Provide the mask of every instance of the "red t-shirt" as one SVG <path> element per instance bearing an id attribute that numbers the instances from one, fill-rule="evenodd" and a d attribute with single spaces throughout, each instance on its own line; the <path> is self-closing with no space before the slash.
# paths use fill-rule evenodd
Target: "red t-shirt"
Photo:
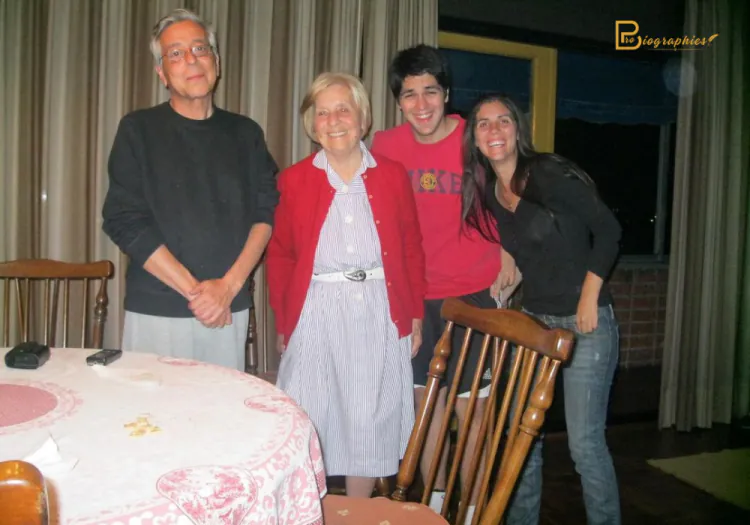
<path id="1" fill-rule="evenodd" d="M 449 117 L 460 121 L 454 131 L 436 144 L 424 144 L 417 142 L 408 123 L 374 134 L 371 152 L 385 156 L 402 164 L 407 170 L 415 196 L 426 261 L 427 299 L 433 299 L 459 296 L 480 291 L 489 287 L 497 277 L 501 264 L 499 245 L 485 240 L 475 231 L 462 228 L 461 217 L 462 137 L 466 122 L 461 117 L 453 115 Z"/>

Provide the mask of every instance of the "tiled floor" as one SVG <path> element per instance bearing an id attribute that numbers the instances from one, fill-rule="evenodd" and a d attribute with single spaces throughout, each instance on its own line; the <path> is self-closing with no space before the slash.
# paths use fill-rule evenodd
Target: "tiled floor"
<path id="1" fill-rule="evenodd" d="M 675 525 L 750 525 L 750 512 L 721 501 L 648 465 L 646 459 L 672 457 L 750 446 L 750 431 L 730 428 L 724 425 L 709 430 L 681 433 L 671 430 L 658 431 L 655 422 L 617 425 L 608 431 L 608 441 L 613 454 L 620 486 L 623 525 L 644 525 L 658 524 Z M 545 525 L 585 525 L 586 521 L 579 479 L 568 454 L 566 436 L 563 432 L 547 435 L 545 446 L 544 490 L 541 523 Z M 331 492 L 339 492 L 343 484 L 340 478 L 330 479 Z"/>

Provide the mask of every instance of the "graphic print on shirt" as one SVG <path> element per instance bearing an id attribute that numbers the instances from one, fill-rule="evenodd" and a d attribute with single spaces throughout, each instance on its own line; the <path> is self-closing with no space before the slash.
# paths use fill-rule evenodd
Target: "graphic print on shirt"
<path id="1" fill-rule="evenodd" d="M 408 171 L 408 175 L 410 179 L 413 190 L 417 193 L 455 194 L 461 194 L 461 175 L 459 174 L 439 169 L 413 169 Z"/>

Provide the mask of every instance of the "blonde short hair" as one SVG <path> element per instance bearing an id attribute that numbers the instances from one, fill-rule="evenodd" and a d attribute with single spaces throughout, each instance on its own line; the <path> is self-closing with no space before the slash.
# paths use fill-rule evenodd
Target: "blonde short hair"
<path id="1" fill-rule="evenodd" d="M 372 124 L 371 108 L 367 90 L 359 79 L 347 73 L 338 73 L 326 72 L 319 75 L 312 83 L 304 99 L 300 108 L 305 132 L 314 142 L 318 141 L 314 130 L 315 112 L 315 100 L 322 91 L 334 85 L 342 85 L 348 87 L 352 95 L 353 101 L 361 116 L 362 132 L 363 137 L 367 134 Z"/>

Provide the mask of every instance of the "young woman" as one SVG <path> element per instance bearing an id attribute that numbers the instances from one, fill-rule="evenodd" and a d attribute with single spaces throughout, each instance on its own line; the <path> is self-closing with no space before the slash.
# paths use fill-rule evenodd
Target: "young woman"
<path id="1" fill-rule="evenodd" d="M 488 95 L 479 101 L 468 118 L 463 140 L 464 172 L 462 187 L 462 216 L 465 226 L 479 231 L 487 239 L 497 239 L 498 231 L 504 247 L 515 259 L 520 274 L 513 287 L 524 281 L 523 309 L 549 326 L 570 329 L 576 332 L 576 345 L 570 364 L 563 369 L 566 423 L 570 451 L 581 479 L 588 524 L 620 524 L 620 512 L 617 480 L 605 437 L 606 414 L 610 389 L 618 358 L 618 327 L 612 308 L 612 298 L 605 281 L 617 257 L 621 228 L 614 215 L 601 200 L 590 177 L 573 163 L 557 155 L 536 152 L 532 144 L 530 127 L 524 115 L 510 98 L 499 95 Z M 541 494 L 541 444 L 540 440 L 533 448 L 511 504 L 506 523 L 538 523 Z M 488 213 L 495 217 L 498 227 L 486 220 Z"/>

